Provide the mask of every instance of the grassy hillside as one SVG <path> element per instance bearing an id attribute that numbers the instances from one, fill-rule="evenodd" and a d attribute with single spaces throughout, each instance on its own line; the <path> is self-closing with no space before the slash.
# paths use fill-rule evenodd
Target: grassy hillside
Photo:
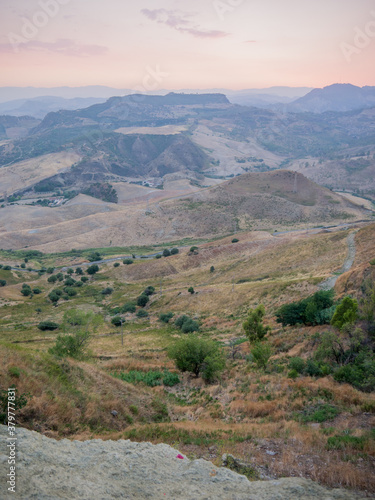
<path id="1" fill-rule="evenodd" d="M 346 257 L 348 231 L 337 230 L 332 232 L 296 233 L 274 236 L 264 232 L 238 233 L 236 243 L 229 237 L 197 244 L 195 249 L 185 248 L 175 255 L 159 258 L 137 259 L 131 264 L 118 261 L 101 265 L 98 274 L 88 275 L 83 265 L 84 277 L 89 278 L 82 286 L 70 285 L 78 294 L 69 296 L 65 284 L 68 266 L 83 261 L 88 255 L 34 255 L 33 264 L 56 266 L 53 274 L 0 270 L 8 285 L 0 289 L 0 377 L 2 389 L 15 384 L 20 395 L 25 394 L 28 404 L 18 411 L 19 424 L 55 437 L 130 439 L 171 443 L 191 456 L 206 457 L 219 465 L 222 453 L 231 453 L 249 463 L 248 475 L 252 478 L 302 475 L 329 485 L 375 492 L 372 470 L 375 448 L 374 424 L 375 402 L 373 393 L 335 379 L 335 371 L 313 371 L 313 360 L 325 332 L 338 333 L 331 325 L 298 324 L 284 327 L 276 321 L 275 313 L 281 305 L 312 296 L 322 281 L 340 269 Z M 212 341 L 225 353 L 226 366 L 219 377 L 210 382 L 178 370 L 167 354 L 168 348 L 180 339 L 189 337 Z M 375 267 L 369 263 L 375 256 L 375 224 L 356 232 L 357 257 L 353 269 L 341 276 L 337 284 L 335 302 L 347 295 L 346 283 L 350 283 L 350 293 L 359 300 L 361 309 L 367 288 L 374 280 Z M 101 321 L 86 328 L 93 334 L 84 357 L 57 356 L 49 352 L 59 335 L 76 334 L 79 328 L 74 322 L 67 322 L 67 313 L 72 310 L 94 313 Z M 242 325 L 249 309 L 265 304 L 265 324 L 271 328 L 262 344 L 271 346 L 271 357 L 263 368 L 257 365 Z M 185 335 L 173 322 L 184 313 L 199 323 L 199 332 Z M 121 312 L 124 305 L 135 301 L 150 286 L 155 287 L 145 307 L 133 306 L 132 312 Z M 1 253 L 1 263 L 20 264 L 21 254 Z M 44 321 L 54 321 L 61 327 L 53 331 L 42 331 L 37 326 Z M 39 288 L 41 293 L 26 297 L 21 294 L 22 284 L 27 282 L 32 289 Z M 64 292 L 55 308 L 48 295 L 60 288 Z M 304 369 L 292 374 L 291 359 L 301 359 Z M 170 323 L 159 321 L 160 313 L 174 313 Z M 124 318 L 123 326 L 115 326 L 111 320 L 120 315 Z M 63 281 L 50 282 L 63 269 Z M 82 276 L 74 272 L 71 277 L 78 283 Z M 356 326 L 368 331 L 361 319 Z M 374 349 L 370 337 L 368 347 Z"/>

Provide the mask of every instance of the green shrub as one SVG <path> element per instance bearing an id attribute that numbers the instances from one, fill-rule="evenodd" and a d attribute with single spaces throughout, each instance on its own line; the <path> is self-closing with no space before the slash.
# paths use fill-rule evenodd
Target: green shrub
<path id="1" fill-rule="evenodd" d="M 11 270 L 11 266 L 7 265 L 3 267 L 3 270 L 6 271 L 10 271 Z"/>
<path id="2" fill-rule="evenodd" d="M 139 411 L 137 406 L 133 405 L 130 405 L 129 408 L 130 412 L 135 415 L 138 415 Z"/>
<path id="3" fill-rule="evenodd" d="M 304 373 L 303 372 L 305 368 L 305 362 L 302 358 L 298 357 L 294 357 L 289 360 L 289 365 L 288 365 L 291 370 L 295 370 L 298 374 Z"/>
<path id="4" fill-rule="evenodd" d="M 171 345 L 168 349 L 168 356 L 175 361 L 176 367 L 183 372 L 191 372 L 197 376 L 201 375 L 204 380 L 211 381 L 216 378 L 225 367 L 225 358 L 223 353 L 219 346 L 214 342 L 210 340 L 201 339 L 190 334 L 187 338 L 182 339 Z"/>
<path id="5" fill-rule="evenodd" d="M 193 287 L 190 287 L 188 290 L 189 293 L 193 295 L 194 293 L 195 295 L 195 291 Z"/>
<path id="6" fill-rule="evenodd" d="M 172 248 L 170 252 L 171 255 L 175 255 L 179 254 L 179 249 L 177 248 Z"/>
<path id="7" fill-rule="evenodd" d="M 115 326 L 118 327 L 125 323 L 125 319 L 120 316 L 116 316 L 111 319 L 111 323 Z"/>
<path id="8" fill-rule="evenodd" d="M 49 276 L 47 280 L 50 283 L 56 283 L 58 279 L 56 275 L 51 275 L 53 276 Z"/>
<path id="9" fill-rule="evenodd" d="M 214 273 L 215 269 L 215 267 L 213 266 L 211 266 L 210 271 L 212 273 Z"/>
<path id="10" fill-rule="evenodd" d="M 269 360 L 272 355 L 273 350 L 270 344 L 266 342 L 257 342 L 254 346 L 251 351 L 252 357 L 258 368 L 262 369 L 266 368 Z"/>
<path id="11" fill-rule="evenodd" d="M 165 257 L 169 257 L 171 254 L 170 250 L 166 249 L 164 249 L 163 252 L 162 256 L 163 255 Z"/>
<path id="12" fill-rule="evenodd" d="M 143 294 L 139 296 L 137 300 L 137 305 L 140 307 L 145 307 L 149 301 L 149 296 Z"/>
<path id="13" fill-rule="evenodd" d="M 277 322 L 282 324 L 283 326 L 301 324 L 311 324 L 316 325 L 329 323 L 335 310 L 333 302 L 334 292 L 333 290 L 316 292 L 313 296 L 303 300 L 284 305 L 277 310 L 276 313 Z"/>
<path id="14" fill-rule="evenodd" d="M 55 304 L 58 302 L 61 296 L 61 295 L 58 294 L 57 291 L 53 291 L 49 293 L 48 297 L 51 302 Z"/>
<path id="15" fill-rule="evenodd" d="M 113 288 L 109 287 L 106 288 L 101 291 L 102 296 L 103 295 L 109 295 L 113 293 Z"/>
<path id="16" fill-rule="evenodd" d="M 124 259 L 123 262 L 124 265 L 130 265 L 134 263 L 135 262 L 131 259 Z"/>
<path id="17" fill-rule="evenodd" d="M 150 296 L 154 294 L 155 292 L 155 288 L 152 286 L 148 286 L 143 292 L 142 294 L 145 295 Z"/>
<path id="18" fill-rule="evenodd" d="M 83 269 L 81 267 L 77 267 L 75 273 L 77 274 L 75 275 L 82 276 L 83 274 Z"/>
<path id="19" fill-rule="evenodd" d="M 199 324 L 198 322 L 193 320 L 189 317 L 187 315 L 183 315 L 176 319 L 175 324 L 177 327 L 181 329 L 183 333 L 192 333 L 198 331 L 199 331 Z"/>
<path id="20" fill-rule="evenodd" d="M 192 254 L 196 254 L 194 255 L 198 254 L 199 250 L 200 249 L 196 246 L 192 246 L 190 249 L 190 253 Z"/>
<path id="21" fill-rule="evenodd" d="M 292 379 L 294 379 L 298 378 L 299 374 L 297 371 L 298 370 L 293 369 L 288 373 L 288 377 Z"/>
<path id="22" fill-rule="evenodd" d="M 83 283 L 87 283 L 89 280 L 89 278 L 85 276 L 81 277 L 81 282 Z"/>
<path id="23" fill-rule="evenodd" d="M 155 257 L 155 259 L 161 259 L 162 258 L 162 254 L 157 254 Z"/>
<path id="24" fill-rule="evenodd" d="M 69 297 L 73 297 L 77 295 L 77 290 L 74 289 L 76 288 L 70 287 L 66 287 L 65 286 L 64 291 Z"/>
<path id="25" fill-rule="evenodd" d="M 78 332 L 72 335 L 59 335 L 54 346 L 49 349 L 49 353 L 55 356 L 60 358 L 67 357 L 71 357 L 76 359 L 80 359 L 84 357 L 86 353 L 86 349 L 91 339 L 91 334 L 87 332 Z"/>
<path id="26" fill-rule="evenodd" d="M 37 295 L 41 294 L 42 292 L 42 290 L 38 288 L 34 288 L 33 291 L 34 294 Z"/>
<path id="27" fill-rule="evenodd" d="M 232 241 L 232 243 L 238 243 L 239 241 L 239 239 L 235 238 L 233 238 Z"/>
<path id="28" fill-rule="evenodd" d="M 124 305 L 121 309 L 121 311 L 123 314 L 128 313 L 135 313 L 136 311 L 136 303 L 134 302 L 128 302 L 124 304 Z"/>
<path id="29" fill-rule="evenodd" d="M 298 414 L 297 419 L 303 423 L 308 423 L 313 422 L 322 423 L 326 421 L 332 420 L 340 413 L 337 407 L 330 404 L 324 403 L 320 403 L 314 406 L 307 407 L 302 413 Z"/>
<path id="30" fill-rule="evenodd" d="M 38 326 L 38 329 L 42 331 L 53 331 L 58 329 L 59 328 L 59 324 L 56 323 L 51 321 L 42 321 L 44 322 L 40 322 Z"/>
<path id="31" fill-rule="evenodd" d="M 337 307 L 331 321 L 331 324 L 336 327 L 341 331 L 345 325 L 350 324 L 354 324 L 358 317 L 358 302 L 350 297 L 345 297 L 342 301 Z"/>
<path id="32" fill-rule="evenodd" d="M 73 278 L 69 277 L 64 281 L 64 285 L 69 287 L 74 286 L 74 285 L 76 282 Z"/>
<path id="33" fill-rule="evenodd" d="M 159 316 L 159 321 L 166 323 L 169 323 L 172 318 L 174 317 L 174 313 L 170 312 L 166 313 L 161 313 Z"/>
<path id="34" fill-rule="evenodd" d="M 94 262 L 102 260 L 101 254 L 98 252 L 92 252 L 88 257 L 89 262 Z"/>
<path id="35" fill-rule="evenodd" d="M 5 287 L 7 283 L 6 280 L 0 280 L 0 287 Z"/>
<path id="36" fill-rule="evenodd" d="M 12 377 L 19 378 L 21 374 L 21 370 L 18 367 L 12 366 L 8 368 L 8 374 Z"/>
<path id="37" fill-rule="evenodd" d="M 247 319 L 243 324 L 243 328 L 248 339 L 250 343 L 257 342 L 263 339 L 270 330 L 270 328 L 263 325 L 263 319 L 265 315 L 265 308 L 263 304 L 261 304 L 254 309 L 249 310 Z"/>
<path id="38" fill-rule="evenodd" d="M 89 266 L 87 270 L 87 272 L 89 275 L 93 275 L 97 273 L 99 270 L 99 266 L 96 264 Z"/>
<path id="39" fill-rule="evenodd" d="M 357 450 L 363 450 L 367 439 L 363 436 L 361 437 L 357 437 L 349 435 L 344 435 L 340 436 L 333 436 L 328 438 L 327 443 L 327 450 L 343 450 L 349 448 Z"/>
<path id="40" fill-rule="evenodd" d="M 120 267 L 120 263 L 116 262 L 117 263 L 114 263 L 113 267 L 116 268 Z"/>
<path id="41" fill-rule="evenodd" d="M 145 318 L 149 316 L 148 312 L 143 309 L 140 309 L 136 314 L 137 317 L 140 318 Z"/>
<path id="42" fill-rule="evenodd" d="M 50 267 L 48 268 L 47 269 L 47 273 L 50 274 L 54 274 L 52 273 L 56 270 L 55 269 L 54 267 Z"/>

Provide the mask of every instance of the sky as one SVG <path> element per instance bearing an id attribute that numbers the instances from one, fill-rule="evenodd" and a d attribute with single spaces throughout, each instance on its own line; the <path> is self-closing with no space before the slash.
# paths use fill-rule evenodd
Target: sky
<path id="1" fill-rule="evenodd" d="M 207 89 L 220 88 L 233 89 L 264 88 L 274 86 L 321 87 L 335 83 L 350 83 L 361 86 L 375 84 L 375 0 L 85 0 L 0 0 L 0 86 L 33 86 L 40 87 L 104 85 L 121 89 L 143 90 L 172 89 Z"/>

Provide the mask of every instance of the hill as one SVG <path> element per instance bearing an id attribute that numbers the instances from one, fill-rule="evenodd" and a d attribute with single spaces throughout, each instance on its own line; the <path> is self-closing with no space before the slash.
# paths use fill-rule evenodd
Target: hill
<path id="1" fill-rule="evenodd" d="M 375 107 L 375 87 L 359 87 L 348 84 L 335 84 L 319 89 L 315 89 L 287 106 L 289 111 L 294 112 L 304 112 L 321 113 L 329 111 L 336 111 L 343 112 Z"/>
<path id="2" fill-rule="evenodd" d="M 196 187 L 192 192 L 184 191 L 180 194 L 172 189 L 169 193 L 155 189 L 139 188 L 134 195 L 129 192 L 129 202 L 120 195 L 120 203 L 98 203 L 93 197 L 90 205 L 78 198 L 60 207 L 51 209 L 38 206 L 8 206 L 0 210 L 0 247 L 17 249 L 26 246 L 49 252 L 96 246 L 121 246 L 168 242 L 189 238 L 208 238 L 232 233 L 238 230 L 284 230 L 343 222 L 348 223 L 368 216 L 368 212 L 346 199 L 313 183 L 301 175 L 286 170 L 266 173 L 249 173 L 209 188 Z M 121 185 L 115 184 L 115 188 L 121 192 Z M 152 192 L 157 196 L 154 202 Z"/>

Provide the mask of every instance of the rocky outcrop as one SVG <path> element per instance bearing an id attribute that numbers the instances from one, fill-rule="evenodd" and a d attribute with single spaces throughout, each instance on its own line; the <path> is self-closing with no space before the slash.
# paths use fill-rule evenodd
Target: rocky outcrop
<path id="1" fill-rule="evenodd" d="M 1 450 L 0 458 L 1 470 L 0 498 L 50 500 L 58 499 L 81 500 L 130 499 L 211 500 L 347 500 L 360 498 L 351 493 L 343 490 L 329 490 L 309 480 L 298 478 L 285 478 L 278 480 L 250 482 L 247 478 L 226 468 L 219 468 L 204 460 L 190 460 L 171 447 L 165 444 L 153 445 L 149 443 L 134 443 L 130 441 L 111 441 L 93 440 L 84 442 L 64 440 L 58 441 L 46 437 L 34 432 L 19 428 L 17 434 L 16 494 L 6 492 L 6 475 L 9 470 L 6 442 L 8 436 L 6 427 L 0 426 Z"/>

